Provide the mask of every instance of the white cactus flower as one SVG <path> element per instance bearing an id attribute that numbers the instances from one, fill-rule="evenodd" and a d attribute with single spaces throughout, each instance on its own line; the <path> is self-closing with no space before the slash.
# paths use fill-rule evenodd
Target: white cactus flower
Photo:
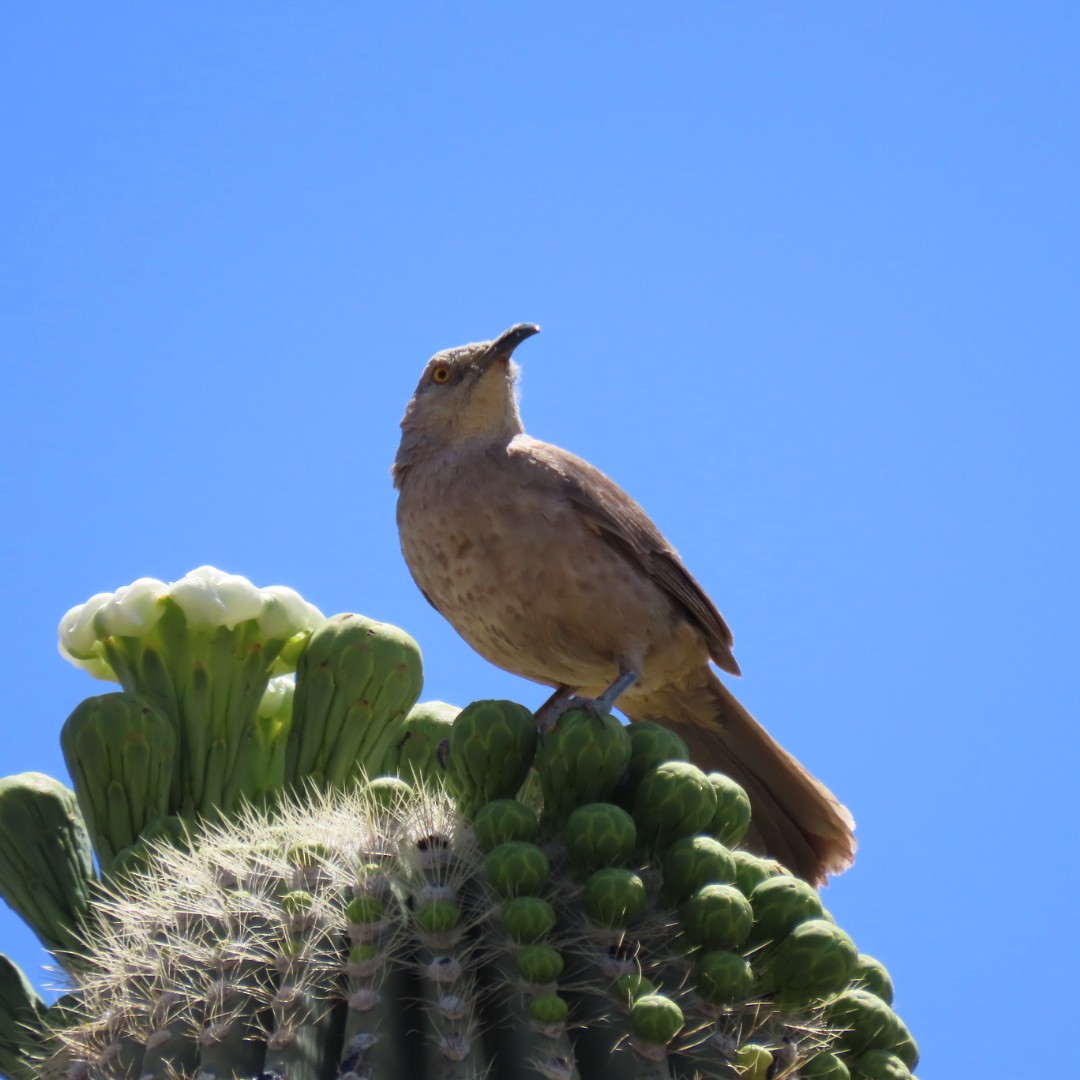
<path id="1" fill-rule="evenodd" d="M 263 598 L 263 609 L 258 618 L 259 626 L 263 634 L 272 639 L 289 638 L 302 631 L 314 628 L 324 620 L 323 614 L 315 607 L 307 602 L 294 590 L 285 586 L 270 586 L 260 590 Z"/>
<path id="2" fill-rule="evenodd" d="M 159 602 L 168 592 L 169 586 L 158 579 L 143 577 L 129 585 L 119 588 L 109 601 L 100 608 L 93 623 L 100 636 L 125 636 L 144 637 L 160 619 L 163 609 Z"/>
<path id="3" fill-rule="evenodd" d="M 262 613 L 263 599 L 260 592 L 249 580 L 239 575 L 231 575 L 210 566 L 201 566 L 170 586 L 169 594 L 173 600 L 184 611 L 189 627 L 207 629 L 225 626 L 231 629 L 241 622 L 256 618 Z"/>
<path id="4" fill-rule="evenodd" d="M 258 712 L 259 718 L 267 718 L 275 716 L 290 706 L 295 690 L 295 676 L 289 674 L 270 679 L 259 706 Z"/>
<path id="5" fill-rule="evenodd" d="M 72 607 L 61 619 L 58 629 L 60 653 L 79 666 L 84 666 L 79 662 L 89 660 L 97 656 L 97 647 L 98 637 L 94 624 L 95 617 L 100 609 L 113 600 L 115 593 L 103 592 L 92 596 L 85 603 Z"/>

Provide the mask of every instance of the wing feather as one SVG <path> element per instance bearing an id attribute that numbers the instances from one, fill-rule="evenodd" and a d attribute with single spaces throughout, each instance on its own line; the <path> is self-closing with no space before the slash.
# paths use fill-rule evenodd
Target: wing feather
<path id="1" fill-rule="evenodd" d="M 698 626 L 708 642 L 712 659 L 725 671 L 739 675 L 739 668 L 732 654 L 733 635 L 722 615 L 642 508 L 608 476 L 584 460 L 558 447 L 520 435 L 511 443 L 510 452 L 530 460 L 537 467 L 556 473 L 561 480 L 560 489 L 574 509 L 597 534 L 650 577 L 685 611 L 690 620 Z"/>

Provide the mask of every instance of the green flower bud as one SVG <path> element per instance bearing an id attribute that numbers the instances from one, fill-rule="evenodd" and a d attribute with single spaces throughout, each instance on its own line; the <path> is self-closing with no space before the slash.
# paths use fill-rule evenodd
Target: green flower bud
<path id="1" fill-rule="evenodd" d="M 286 858 L 292 867 L 306 870 L 319 868 L 333 861 L 335 854 L 334 849 L 323 843 L 307 841 L 290 845 L 286 853 Z"/>
<path id="2" fill-rule="evenodd" d="M 526 945 L 519 950 L 516 957 L 518 971 L 526 982 L 534 984 L 546 984 L 555 982 L 562 973 L 564 966 L 563 958 L 557 950 L 545 945 Z"/>
<path id="3" fill-rule="evenodd" d="M 545 817 L 562 824 L 575 808 L 591 803 L 606 801 L 625 771 L 630 757 L 630 735 L 617 718 L 610 714 L 598 716 L 585 709 L 572 709 L 561 715 L 551 729 L 544 734 L 536 755 L 536 765 L 543 792 Z"/>
<path id="4" fill-rule="evenodd" d="M 684 1016 L 680 1007 L 667 996 L 660 994 L 647 994 L 636 999 L 631 1006 L 630 1020 L 634 1035 L 646 1042 L 661 1045 L 667 1045 L 674 1039 L 684 1025 Z"/>
<path id="5" fill-rule="evenodd" d="M 569 816 L 563 830 L 563 838 L 571 861 L 580 872 L 586 873 L 602 867 L 623 864 L 632 856 L 636 842 L 636 828 L 633 818 L 625 811 L 611 803 L 592 803 L 577 808 Z"/>
<path id="6" fill-rule="evenodd" d="M 622 868 L 606 868 L 594 872 L 586 881 L 585 906 L 589 917 L 595 922 L 607 927 L 624 927 L 643 912 L 647 903 L 647 892 L 643 881 L 637 874 Z"/>
<path id="7" fill-rule="evenodd" d="M 291 916 L 305 913 L 311 909 L 313 901 L 312 894 L 302 890 L 295 890 L 284 894 L 280 898 L 280 904 L 282 912 Z"/>
<path id="8" fill-rule="evenodd" d="M 671 845 L 663 855 L 662 866 L 665 893 L 675 902 L 680 902 L 705 884 L 726 884 L 735 882 L 735 863 L 730 851 L 718 841 L 705 834 L 681 838 Z"/>
<path id="9" fill-rule="evenodd" d="M 784 873 L 783 868 L 774 860 L 761 858 L 745 850 L 738 849 L 730 851 L 735 865 L 735 883 L 745 895 L 749 896 L 756 886 L 767 879 Z"/>
<path id="10" fill-rule="evenodd" d="M 736 1056 L 736 1067 L 741 1080 L 766 1080 L 773 1060 L 771 1052 L 765 1047 L 755 1044 L 745 1044 L 738 1049 Z"/>
<path id="11" fill-rule="evenodd" d="M 901 1059 L 910 1070 L 914 1070 L 919 1062 L 919 1050 L 916 1042 L 903 1020 L 897 1016 L 896 1018 L 899 1034 L 892 1047 L 892 1051 Z"/>
<path id="12" fill-rule="evenodd" d="M 654 721 L 633 722 L 627 729 L 631 742 L 631 752 L 627 770 L 628 778 L 635 786 L 645 774 L 655 767 L 670 761 L 688 762 L 690 758 L 686 743 L 673 731 Z"/>
<path id="13" fill-rule="evenodd" d="M 189 850 L 191 841 L 191 834 L 188 823 L 182 817 L 171 815 L 153 822 L 135 843 L 118 852 L 108 867 L 108 878 L 118 882 L 122 877 L 140 873 L 150 865 L 154 843 L 166 842 L 181 850 Z"/>
<path id="14" fill-rule="evenodd" d="M 828 1026 L 838 1031 L 837 1046 L 855 1056 L 861 1055 L 870 1050 L 877 1049 L 895 1051 L 907 1030 L 891 1008 L 882 999 L 866 990 L 854 989 L 844 991 L 829 1001 L 825 1006 L 824 1019 Z"/>
<path id="15" fill-rule="evenodd" d="M 834 924 L 824 919 L 811 919 L 796 925 L 780 943 L 772 959 L 772 973 L 787 1001 L 807 1002 L 837 992 L 846 987 L 855 969 L 858 954 L 852 939 Z"/>
<path id="16" fill-rule="evenodd" d="M 436 899 L 427 902 L 418 907 L 415 913 L 416 921 L 421 930 L 430 933 L 447 933 L 456 927 L 460 919 L 460 907 L 456 902 L 449 900 L 440 900 Z"/>
<path id="17" fill-rule="evenodd" d="M 619 977 L 615 983 L 617 995 L 632 1002 L 642 996 L 655 994 L 657 989 L 652 981 L 639 973 L 631 973 Z"/>
<path id="18" fill-rule="evenodd" d="M 447 782 L 465 816 L 471 818 L 482 805 L 496 799 L 513 797 L 522 785 L 532 764 L 537 744 L 536 722 L 532 712 L 522 705 L 505 700 L 485 700 L 471 703 L 458 714 L 450 730 L 449 758 L 447 764 Z"/>
<path id="19" fill-rule="evenodd" d="M 665 848 L 679 838 L 704 832 L 712 820 L 716 807 L 716 795 L 708 777 L 696 766 L 683 762 L 668 762 L 653 769 L 642 778 L 635 796 L 633 815 L 637 824 L 640 841 L 652 850 Z"/>
<path id="20" fill-rule="evenodd" d="M 380 777 L 368 782 L 367 790 L 376 805 L 392 813 L 396 812 L 402 806 L 414 798 L 414 790 L 408 783 L 396 777 Z"/>
<path id="21" fill-rule="evenodd" d="M 522 896 L 503 902 L 501 909 L 503 926 L 511 938 L 519 944 L 534 944 L 547 935 L 556 925 L 557 918 L 554 909 L 547 901 L 537 897 Z"/>
<path id="22" fill-rule="evenodd" d="M 751 818 L 751 810 L 749 798 L 743 788 L 736 781 L 719 772 L 712 772 L 708 777 L 718 800 L 712 820 L 704 831 L 714 836 L 722 843 L 730 847 L 741 841 L 749 829 Z"/>
<path id="23" fill-rule="evenodd" d="M 695 970 L 697 990 L 703 1000 L 714 1006 L 730 1007 L 742 1003 L 751 997 L 754 984 L 754 976 L 748 961 L 740 955 L 726 950 L 713 950 L 702 954 L 697 961 Z"/>
<path id="24" fill-rule="evenodd" d="M 738 889 L 730 885 L 712 884 L 698 889 L 682 907 L 682 920 L 688 940 L 708 950 L 724 949 L 728 950 L 736 948 L 746 940 L 753 924 L 753 913 L 749 902 Z"/>
<path id="25" fill-rule="evenodd" d="M 398 776 L 421 787 L 428 783 L 441 781 L 445 776 L 445 769 L 439 758 L 439 747 L 442 742 L 449 739 L 452 723 L 461 711 L 458 707 L 441 701 L 416 703 L 401 722 L 396 736 L 375 771 Z"/>
<path id="26" fill-rule="evenodd" d="M 363 943 L 351 945 L 348 954 L 348 963 L 355 965 L 360 965 L 369 963 L 380 955 L 380 950 L 371 944 Z"/>
<path id="27" fill-rule="evenodd" d="M 751 940 L 755 942 L 779 941 L 798 924 L 809 919 L 820 919 L 823 915 L 823 907 L 817 893 L 811 885 L 789 874 L 770 878 L 754 887 L 749 897 L 754 915 L 754 925 Z"/>
<path id="28" fill-rule="evenodd" d="M 847 1065 L 843 1059 L 831 1053 L 823 1052 L 817 1054 L 799 1067 L 798 1074 L 801 1080 L 850 1080 L 850 1073 Z"/>
<path id="29" fill-rule="evenodd" d="M 557 995 L 553 994 L 536 995 L 528 999 L 527 1006 L 530 1017 L 538 1023 L 545 1025 L 563 1024 L 566 1020 L 569 1010 L 567 1003 Z"/>
<path id="30" fill-rule="evenodd" d="M 505 900 L 518 895 L 535 895 L 548 880 L 550 873 L 549 862 L 544 852 L 533 844 L 516 841 L 507 841 L 492 849 L 485 859 L 485 867 L 489 881 L 495 892 Z"/>
<path id="31" fill-rule="evenodd" d="M 356 925 L 363 925 L 377 922 L 385 915 L 385 905 L 381 899 L 371 896 L 359 896 L 350 901 L 346 909 L 346 916 L 348 923 Z"/>
<path id="32" fill-rule="evenodd" d="M 496 799 L 477 809 L 472 823 L 473 831 L 481 851 L 488 852 L 500 844 L 509 841 L 534 842 L 539 833 L 539 824 L 535 812 L 522 803 L 512 799 Z"/>
<path id="33" fill-rule="evenodd" d="M 894 1053 L 884 1050 L 870 1050 L 856 1058 L 852 1063 L 851 1073 L 859 1080 L 912 1080 L 912 1074 L 903 1061 Z"/>
<path id="34" fill-rule="evenodd" d="M 893 1001 L 894 990 L 891 978 L 887 969 L 880 961 L 866 954 L 859 954 L 858 960 L 853 978 L 853 986 L 864 988 L 880 997 L 887 1004 L 892 1005 Z"/>

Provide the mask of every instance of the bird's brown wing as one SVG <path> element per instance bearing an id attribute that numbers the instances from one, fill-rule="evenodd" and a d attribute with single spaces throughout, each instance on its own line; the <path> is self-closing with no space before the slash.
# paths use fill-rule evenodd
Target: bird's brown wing
<path id="1" fill-rule="evenodd" d="M 732 653 L 733 635 L 722 615 L 642 508 L 611 479 L 586 461 L 559 447 L 520 435 L 511 445 L 511 453 L 524 456 L 537 466 L 557 475 L 563 495 L 594 531 L 627 559 L 638 566 L 668 594 L 700 629 L 707 640 L 712 658 L 722 670 L 738 675 L 740 671 Z"/>

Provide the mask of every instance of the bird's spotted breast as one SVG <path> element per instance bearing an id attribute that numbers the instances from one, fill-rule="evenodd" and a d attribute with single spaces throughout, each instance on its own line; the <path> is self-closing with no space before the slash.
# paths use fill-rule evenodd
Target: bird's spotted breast
<path id="1" fill-rule="evenodd" d="M 659 636 L 670 635 L 670 613 L 666 602 L 657 603 L 657 592 L 568 509 L 539 498 L 526 485 L 505 492 L 496 502 L 487 497 L 482 468 L 477 468 L 470 484 L 410 484 L 399 499 L 399 523 L 403 552 L 416 582 L 468 643 L 491 662 L 541 683 L 603 689 L 623 665 L 642 661 L 623 652 L 627 625 L 635 625 L 646 646 L 657 636 L 652 625 L 662 621 Z M 594 615 L 583 625 L 576 604 L 567 602 L 568 587 L 588 604 Z M 420 526 L 434 519 L 441 523 L 438 529 Z"/>

